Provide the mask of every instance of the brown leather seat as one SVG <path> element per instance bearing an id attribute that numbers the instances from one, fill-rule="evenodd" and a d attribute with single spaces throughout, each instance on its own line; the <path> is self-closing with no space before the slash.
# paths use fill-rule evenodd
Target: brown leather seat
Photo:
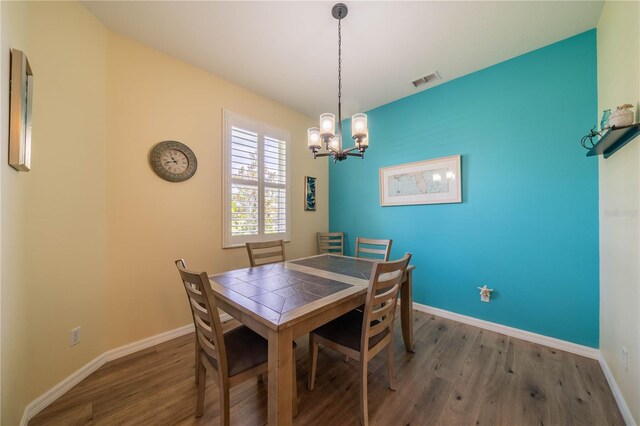
<path id="1" fill-rule="evenodd" d="M 234 376 L 268 361 L 268 341 L 246 326 L 241 326 L 224 334 L 224 338 L 227 355 L 228 367 L 229 376 Z M 217 362 L 213 357 L 209 356 L 208 357 L 214 367 L 218 368 Z"/>
<path id="2" fill-rule="evenodd" d="M 269 354 L 269 346 L 267 340 L 251 329 L 243 325 L 224 334 L 224 344 L 227 349 L 227 361 L 229 364 L 229 376 L 234 376 L 266 362 Z M 214 358 L 209 355 L 209 359 L 214 367 L 218 368 L 218 364 Z M 293 350 L 297 347 L 296 342 L 293 342 Z"/>
<path id="3" fill-rule="evenodd" d="M 363 312 L 358 310 L 353 310 L 320 327 L 312 332 L 318 335 L 339 344 L 350 348 L 356 351 L 360 351 L 363 316 Z M 389 333 L 387 329 L 369 339 L 369 350 L 379 342 Z M 376 320 L 371 323 L 372 326 L 380 322 Z"/>
<path id="4" fill-rule="evenodd" d="M 267 340 L 246 326 L 240 326 L 224 334 L 224 338 L 227 356 L 229 376 L 234 376 L 264 363 L 268 361 L 268 344 Z M 208 357 L 212 364 L 217 368 L 217 362 L 213 357 L 209 356 Z M 297 346 L 294 341 L 293 346 L 295 351 Z"/>

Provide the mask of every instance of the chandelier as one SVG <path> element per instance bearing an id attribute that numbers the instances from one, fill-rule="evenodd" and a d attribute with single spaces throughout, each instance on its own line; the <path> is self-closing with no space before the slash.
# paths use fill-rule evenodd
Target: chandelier
<path id="1" fill-rule="evenodd" d="M 336 132 L 336 118 L 334 114 L 330 113 L 325 113 L 320 115 L 320 127 L 313 127 L 308 129 L 308 148 L 312 151 L 314 159 L 318 157 L 333 156 L 334 162 L 345 160 L 347 156 L 364 157 L 364 153 L 369 144 L 368 135 L 367 118 L 366 114 L 360 113 L 353 115 L 351 123 L 352 137 L 356 145 L 345 150 L 342 145 L 341 89 L 342 91 L 341 78 L 341 20 L 347 16 L 348 10 L 347 6 L 342 3 L 337 3 L 332 8 L 332 15 L 338 22 L 338 127 Z M 323 145 L 326 152 L 319 152 Z"/>

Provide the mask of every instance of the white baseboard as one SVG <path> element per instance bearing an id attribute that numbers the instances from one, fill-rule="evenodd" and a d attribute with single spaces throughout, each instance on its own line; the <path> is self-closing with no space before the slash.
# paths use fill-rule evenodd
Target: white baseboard
<path id="1" fill-rule="evenodd" d="M 627 426 L 637 426 L 633 417 L 606 361 L 598 349 L 593 348 L 534 333 L 495 323 L 420 304 L 414 302 L 413 306 L 415 310 L 427 313 L 456 321 L 524 340 L 594 359 L 598 360 L 616 401 L 619 409 Z"/>
<path id="2" fill-rule="evenodd" d="M 637 426 L 637 425 L 625 400 L 609 367 L 603 355 L 601 354 L 598 360 L 613 394 L 617 404 L 621 412 L 623 418 L 627 426 Z"/>
<path id="3" fill-rule="evenodd" d="M 598 349 L 589 347 L 523 330 L 463 315 L 449 311 L 413 302 L 413 306 L 415 310 L 431 314 L 488 330 L 503 334 L 523 340 L 539 344 L 583 356 L 594 359 L 600 359 L 600 352 Z"/>
<path id="4" fill-rule="evenodd" d="M 193 323 L 131 343 L 108 351 L 100 355 L 63 380 L 26 406 L 20 424 L 22 426 L 26 426 L 28 422 L 32 418 L 77 384 L 106 363 L 154 346 L 190 333 L 194 331 Z M 223 323 L 233 318 L 225 313 L 221 313 L 220 318 Z"/>
<path id="5" fill-rule="evenodd" d="M 598 349 L 593 348 L 491 322 L 420 304 L 414 302 L 413 306 L 415 310 L 431 314 L 535 343 L 594 359 L 599 361 L 626 423 L 630 426 L 637 426 L 606 362 Z M 26 426 L 28 421 L 89 375 L 108 362 L 193 332 L 193 323 L 184 326 L 110 350 L 102 354 L 66 378 L 25 407 L 24 413 L 20 425 Z M 227 321 L 232 318 L 227 314 L 221 314 L 221 321 Z"/>
<path id="6" fill-rule="evenodd" d="M 28 421 L 85 378 L 105 364 L 105 356 L 102 354 L 97 357 L 63 380 L 26 406 L 24 412 L 20 425 L 26 426 Z"/>
<path id="7" fill-rule="evenodd" d="M 182 336 L 194 332 L 194 326 L 193 323 L 147 338 L 108 351 L 103 354 L 104 359 L 104 363 L 121 358 L 136 352 L 152 347 L 156 345 Z"/>
<path id="8" fill-rule="evenodd" d="M 61 396 L 88 376 L 106 363 L 131 354 L 154 346 L 159 344 L 193 332 L 194 328 L 193 323 L 153 336 L 110 350 L 100 355 L 60 382 L 26 406 L 20 424 L 22 426 L 26 426 L 29 420 L 43 410 Z M 227 322 L 231 318 L 228 314 L 224 313 L 219 316 L 222 322 Z"/>

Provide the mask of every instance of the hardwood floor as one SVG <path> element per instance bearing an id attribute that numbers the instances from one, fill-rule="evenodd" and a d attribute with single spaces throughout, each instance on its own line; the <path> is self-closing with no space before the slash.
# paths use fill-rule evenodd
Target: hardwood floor
<path id="1" fill-rule="evenodd" d="M 398 391 L 389 391 L 386 373 L 386 358 L 383 353 L 371 361 L 369 371 L 369 413 L 371 424 L 379 425 L 624 425 L 623 420 L 597 361 L 419 312 L 414 312 L 415 354 L 409 354 L 404 349 L 398 320 L 394 337 Z M 196 391 L 194 379 L 193 335 L 188 335 L 109 363 L 84 380 L 30 421 L 29 425 L 84 425 L 169 425 L 218 424 L 217 384 L 208 377 L 204 413 L 201 419 L 194 418 Z M 343 425 L 358 424 L 358 393 L 357 366 L 352 362 L 346 364 L 338 353 L 320 347 L 316 384 L 314 392 L 306 391 L 307 341 L 299 338 L 297 354 L 299 414 L 293 424 L 320 424 Z M 261 425 L 267 422 L 267 384 L 250 381 L 231 389 L 231 423 L 239 425 Z"/>

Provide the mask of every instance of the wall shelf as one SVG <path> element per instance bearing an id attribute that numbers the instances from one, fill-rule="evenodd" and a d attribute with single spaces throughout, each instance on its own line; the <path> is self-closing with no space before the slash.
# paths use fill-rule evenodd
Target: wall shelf
<path id="1" fill-rule="evenodd" d="M 607 131 L 593 147 L 586 153 L 587 157 L 592 156 L 603 155 L 605 159 L 609 157 L 633 139 L 640 134 L 640 123 L 618 128 L 612 128 Z"/>

